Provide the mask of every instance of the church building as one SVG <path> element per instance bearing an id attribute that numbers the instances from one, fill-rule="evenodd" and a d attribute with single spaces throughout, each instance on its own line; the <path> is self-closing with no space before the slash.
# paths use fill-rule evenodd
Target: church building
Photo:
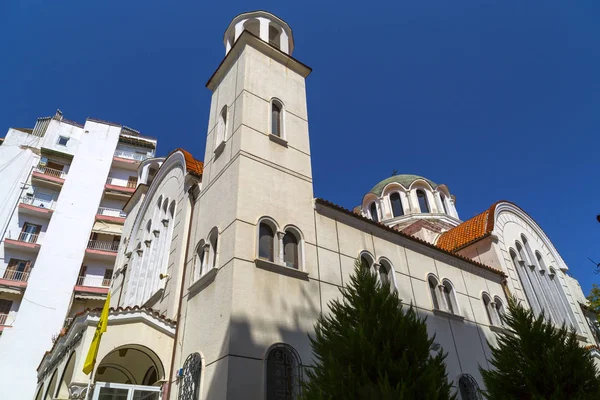
<path id="1" fill-rule="evenodd" d="M 290 25 L 271 13 L 258 11 L 240 14 L 232 20 L 224 35 L 225 56 L 206 85 L 212 94 L 203 162 L 180 147 L 165 157 L 149 157 L 138 163 L 137 187 L 123 208 L 126 215 L 110 282 L 111 306 L 107 330 L 103 335 L 92 379 L 93 399 L 298 399 L 306 370 L 313 362 L 309 337 L 319 316 L 329 312 L 329 302 L 340 296 L 339 289 L 348 283 L 357 258 L 397 293 L 404 304 L 411 304 L 426 318 L 429 331 L 446 354 L 447 374 L 461 400 L 480 399 L 478 389 L 485 389 L 478 366 L 488 367 L 497 332 L 504 330 L 500 317 L 505 311 L 508 296 L 515 296 L 536 312 L 543 310 L 558 326 L 565 323 L 575 329 L 581 344 L 591 350 L 600 366 L 598 328 L 585 306 L 586 300 L 577 281 L 568 275 L 568 267 L 541 227 L 521 207 L 506 200 L 483 206 L 484 212 L 462 222 L 450 187 L 416 175 L 394 175 L 374 185 L 351 211 L 314 195 L 305 81 L 312 69 L 293 57 L 294 39 Z M 100 309 L 77 312 L 38 366 L 34 400 L 84 398 L 90 377 L 81 371 L 100 316 Z"/>

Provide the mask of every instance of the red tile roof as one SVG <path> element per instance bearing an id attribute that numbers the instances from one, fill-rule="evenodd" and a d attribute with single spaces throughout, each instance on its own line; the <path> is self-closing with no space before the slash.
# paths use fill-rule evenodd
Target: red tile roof
<path id="1" fill-rule="evenodd" d="M 176 151 L 181 151 L 184 156 L 186 164 L 186 169 L 188 173 L 201 177 L 203 172 L 203 162 L 196 159 L 187 151 L 181 148 L 177 148 L 170 153 L 167 158 Z"/>
<path id="2" fill-rule="evenodd" d="M 316 203 L 333 208 L 351 216 L 357 218 L 386 230 L 394 233 L 412 241 L 416 242 L 461 260 L 499 275 L 503 277 L 508 277 L 502 271 L 458 254 L 450 251 L 428 242 L 402 232 L 388 226 L 382 223 L 376 222 L 370 219 L 357 214 L 338 205 L 320 198 L 315 198 Z"/>
<path id="3" fill-rule="evenodd" d="M 491 234 L 494 228 L 494 219 L 496 206 L 501 202 L 495 202 L 490 208 L 442 234 L 437 241 L 436 245 L 441 248 L 448 251 L 453 252 L 457 251 L 466 246 Z"/>

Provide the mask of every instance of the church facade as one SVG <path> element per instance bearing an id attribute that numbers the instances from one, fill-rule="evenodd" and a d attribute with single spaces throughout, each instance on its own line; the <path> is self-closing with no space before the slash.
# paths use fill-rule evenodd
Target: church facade
<path id="1" fill-rule="evenodd" d="M 500 317 L 511 294 L 537 312 L 545 310 L 557 325 L 564 323 L 575 328 L 580 342 L 599 358 L 597 328 L 585 307 L 586 300 L 577 282 L 567 274 L 568 267 L 538 224 L 515 204 L 501 200 L 466 222 L 460 219 L 450 188 L 416 175 L 395 175 L 375 185 L 353 211 L 314 196 L 313 190 L 305 82 L 312 69 L 292 57 L 294 42 L 291 28 L 282 19 L 263 11 L 242 14 L 234 18 L 224 34 L 225 57 L 206 85 L 212 93 L 204 163 L 180 148 L 163 158 L 150 158 L 139 163 L 137 189 L 123 208 L 127 215 L 110 285 L 111 311 L 92 376 L 94 400 L 117 394 L 157 399 L 295 399 L 300 394 L 304 371 L 312 365 L 309 336 L 319 315 L 329 313 L 328 303 L 339 296 L 339 288 L 347 284 L 357 258 L 398 293 L 404 304 L 411 304 L 426 318 L 429 330 L 445 353 L 448 373 L 461 399 L 476 399 L 483 384 L 478 368 L 487 366 L 496 333 L 503 329 Z M 83 374 L 82 367 L 99 318 L 100 310 L 79 312 L 40 362 L 35 399 L 82 398 L 91 377 Z"/>

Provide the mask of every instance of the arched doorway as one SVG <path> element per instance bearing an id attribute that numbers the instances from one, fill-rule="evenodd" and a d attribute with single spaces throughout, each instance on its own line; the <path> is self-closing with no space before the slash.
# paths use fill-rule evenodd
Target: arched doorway
<path id="1" fill-rule="evenodd" d="M 59 392 L 57 396 L 59 398 L 69 398 L 69 388 L 68 390 L 69 385 L 72 380 L 74 370 L 75 366 L 75 352 L 73 351 L 70 356 L 64 369 L 60 380 L 59 387 Z"/>
<path id="2" fill-rule="evenodd" d="M 150 349 L 144 346 L 132 344 L 119 347 L 106 355 L 98 365 L 95 377 L 95 381 L 136 385 L 154 386 L 165 375 L 163 366 L 158 356 Z"/>

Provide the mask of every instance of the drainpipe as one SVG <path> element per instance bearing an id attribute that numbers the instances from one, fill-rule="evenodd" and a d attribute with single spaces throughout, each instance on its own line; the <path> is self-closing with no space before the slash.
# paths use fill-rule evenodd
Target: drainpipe
<path id="1" fill-rule="evenodd" d="M 191 236 L 191 231 L 194 218 L 194 205 L 198 192 L 193 189 L 198 187 L 195 183 L 188 191 L 188 193 L 191 205 L 190 219 L 188 229 L 188 236 L 186 246 L 182 277 L 176 317 L 176 327 L 172 352 L 171 363 L 169 370 L 169 374 L 166 378 L 166 387 L 164 399 L 169 400 L 171 389 L 171 380 L 174 368 L 175 357 L 179 330 L 181 323 L 181 309 L 186 278 L 187 263 L 189 252 Z"/>
<path id="2" fill-rule="evenodd" d="M 19 204 L 23 196 L 24 191 L 32 184 L 27 183 L 27 181 L 31 175 L 34 167 L 32 166 L 27 176 L 27 177 L 26 181 L 22 184 L 21 191 L 17 200 L 17 201 L 14 206 L 11 213 L 10 213 L 0 239 L 0 241 L 4 240 L 6 232 L 7 231 L 13 216 L 14 216 L 15 211 Z"/>

